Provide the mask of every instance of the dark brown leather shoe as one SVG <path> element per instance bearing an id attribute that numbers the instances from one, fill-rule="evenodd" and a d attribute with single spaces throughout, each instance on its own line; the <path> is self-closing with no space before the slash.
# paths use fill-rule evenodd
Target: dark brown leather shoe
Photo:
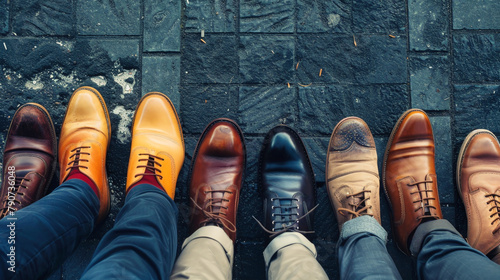
<path id="1" fill-rule="evenodd" d="M 47 192 L 55 169 L 57 145 L 54 126 L 49 114 L 43 106 L 33 103 L 27 103 L 19 108 L 16 112 L 12 120 L 8 133 L 4 149 L 3 168 L 3 178 L 1 192 L 0 191 L 1 203 L 0 218 L 4 217 L 10 212 L 15 211 L 27 206 L 43 197 Z"/>
<path id="2" fill-rule="evenodd" d="M 372 216 L 381 224 L 379 187 L 380 183 L 378 172 L 377 159 L 377 154 L 374 139 L 367 124 L 362 119 L 355 117 L 349 117 L 340 121 L 334 129 L 331 136 L 327 152 L 326 167 L 326 179 L 327 189 L 331 203 L 335 211 L 340 231 L 344 223 L 354 218 L 365 215 Z"/>
<path id="3" fill-rule="evenodd" d="M 498 141 L 494 134 L 489 131 L 483 129 L 479 129 L 472 132 L 468 135 L 462 145 L 459 155 L 457 165 L 457 183 L 458 191 L 464 203 L 468 219 L 468 229 L 467 240 L 472 247 L 482 252 L 498 263 L 500 263 L 500 150 L 500 146 Z"/>
<path id="4" fill-rule="evenodd" d="M 279 125 L 270 130 L 265 138 L 260 155 L 258 176 L 260 188 L 263 193 L 264 201 L 264 229 L 270 234 L 272 238 L 284 232 L 313 233 L 313 216 L 309 215 L 315 207 L 315 186 L 314 173 L 304 145 L 298 134 L 290 128 L 284 125 Z"/>
<path id="5" fill-rule="evenodd" d="M 427 220 L 442 219 L 442 215 L 439 200 L 436 177 L 433 133 L 429 118 L 422 110 L 412 109 L 405 112 L 397 122 L 390 136 L 384 156 L 382 177 L 384 188 L 393 212 L 392 222 L 395 239 L 400 250 L 409 255 L 410 253 L 408 244 L 416 228 L 423 222 Z"/>
<path id="6" fill-rule="evenodd" d="M 193 158 L 191 168 L 190 192 L 191 206 L 191 216 L 190 229 L 192 233 L 203 226 L 210 225 L 220 226 L 234 242 L 236 238 L 236 219 L 240 192 L 244 173 L 246 157 L 244 140 L 242 132 L 238 125 L 230 119 L 217 119 L 209 124 L 199 139 Z"/>

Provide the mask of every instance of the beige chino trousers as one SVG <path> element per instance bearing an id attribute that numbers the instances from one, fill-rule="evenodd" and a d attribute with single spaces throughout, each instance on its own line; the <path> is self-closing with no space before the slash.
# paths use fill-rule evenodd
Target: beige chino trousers
<path id="1" fill-rule="evenodd" d="M 232 279 L 232 269 L 234 253 L 234 246 L 232 241 L 227 235 L 222 228 L 215 226 L 206 226 L 200 228 L 185 240 L 183 244 L 181 253 L 174 266 L 170 280 L 188 279 L 227 280 Z M 315 246 L 300 233 L 288 232 L 275 237 L 266 248 L 264 252 L 264 259 L 266 264 L 267 278 L 271 280 L 290 279 L 295 279 L 299 280 L 304 279 L 329 279 L 321 266 L 316 259 L 317 252 Z"/>

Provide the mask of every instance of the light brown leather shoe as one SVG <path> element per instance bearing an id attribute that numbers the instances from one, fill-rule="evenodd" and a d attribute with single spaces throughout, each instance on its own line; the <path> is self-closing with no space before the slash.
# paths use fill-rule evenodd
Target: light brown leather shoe
<path id="1" fill-rule="evenodd" d="M 111 135 L 111 129 L 108 111 L 104 100 L 98 91 L 90 87 L 81 87 L 75 91 L 69 101 L 61 131 L 59 146 L 60 184 L 66 181 L 71 171 L 75 168 L 88 177 L 94 182 L 97 187 L 99 193 L 100 207 L 97 223 L 103 221 L 109 212 L 110 204 L 110 199 L 109 188 L 106 170 L 106 157 Z"/>
<path id="2" fill-rule="evenodd" d="M 191 233 L 206 225 L 216 225 L 221 227 L 235 243 L 236 237 L 236 220 L 239 198 L 245 167 L 245 147 L 242 131 L 234 121 L 227 119 L 216 119 L 208 125 L 200 138 L 194 154 L 191 169 L 190 191 L 191 205 L 191 218 L 190 227 Z"/>
<path id="3" fill-rule="evenodd" d="M 500 263 L 500 178 L 500 146 L 498 141 L 494 134 L 487 130 L 480 129 L 473 131 L 467 136 L 462 145 L 457 162 L 457 183 L 458 191 L 464 203 L 466 209 L 468 224 L 468 234 L 467 238 L 470 245 Z"/>
<path id="4" fill-rule="evenodd" d="M 139 102 L 137 106 L 132 127 L 132 139 L 131 150 L 128 168 L 126 190 L 128 192 L 131 186 L 137 183 L 145 176 L 153 176 L 156 181 L 166 192 L 174 200 L 177 179 L 184 160 L 185 150 L 182 130 L 178 116 L 174 107 L 169 98 L 163 94 L 158 92 L 152 92 L 145 95 Z"/>
<path id="5" fill-rule="evenodd" d="M 410 253 L 408 244 L 414 231 L 424 220 L 443 219 L 439 201 L 435 168 L 434 142 L 432 129 L 429 117 L 420 109 L 410 109 L 403 114 L 396 124 L 390 136 L 384 156 L 382 177 L 384 188 L 393 212 L 392 222 L 395 239 L 400 250 L 409 255 Z"/>
<path id="6" fill-rule="evenodd" d="M 326 179 L 327 189 L 331 203 L 335 211 L 340 231 L 345 222 L 352 219 L 360 216 L 367 215 L 374 217 L 379 223 L 381 222 L 380 211 L 379 180 L 375 142 L 368 126 L 362 119 L 355 117 L 349 117 L 340 121 L 334 129 L 331 136 L 327 152 L 326 167 Z"/>

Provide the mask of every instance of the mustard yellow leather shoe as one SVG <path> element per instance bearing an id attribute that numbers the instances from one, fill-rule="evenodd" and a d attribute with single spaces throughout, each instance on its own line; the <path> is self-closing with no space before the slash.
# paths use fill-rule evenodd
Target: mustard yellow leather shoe
<path id="1" fill-rule="evenodd" d="M 163 94 L 158 92 L 152 92 L 147 94 L 140 100 L 135 113 L 132 128 L 132 142 L 127 177 L 126 192 L 134 185 L 146 176 L 155 176 L 153 177 L 172 199 L 174 198 L 177 179 L 178 175 L 183 164 L 185 150 L 182 130 L 180 124 L 179 118 L 173 105 L 169 98 Z"/>
<path id="2" fill-rule="evenodd" d="M 97 187 L 99 193 L 100 207 L 97 223 L 103 221 L 109 212 L 110 204 L 110 199 L 109 188 L 106 170 L 106 154 L 110 142 L 111 130 L 109 115 L 105 102 L 99 92 L 93 88 L 89 87 L 81 87 L 76 90 L 69 101 L 61 131 L 59 146 L 60 180 L 61 184 L 66 181 L 71 171 L 76 168 L 82 173 L 91 179 Z"/>

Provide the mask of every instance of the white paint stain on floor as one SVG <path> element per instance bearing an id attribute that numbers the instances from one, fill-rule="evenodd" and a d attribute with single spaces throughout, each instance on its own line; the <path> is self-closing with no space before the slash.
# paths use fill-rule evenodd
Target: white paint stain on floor
<path id="1" fill-rule="evenodd" d="M 134 113 L 134 111 L 125 109 L 123 106 L 117 106 L 110 112 L 112 113 L 119 116 L 121 118 L 118 125 L 117 137 L 119 142 L 123 144 L 130 142 L 131 134 L 129 127 L 130 127 Z"/>
<path id="2" fill-rule="evenodd" d="M 137 70 L 133 69 L 135 70 L 123 70 L 125 71 L 117 74 L 118 75 L 113 75 L 113 77 L 114 81 L 122 87 L 122 94 L 119 96 L 123 99 L 124 99 L 126 94 L 129 94 L 133 92 L 134 85 L 136 84 L 135 75 L 137 71 Z"/>

